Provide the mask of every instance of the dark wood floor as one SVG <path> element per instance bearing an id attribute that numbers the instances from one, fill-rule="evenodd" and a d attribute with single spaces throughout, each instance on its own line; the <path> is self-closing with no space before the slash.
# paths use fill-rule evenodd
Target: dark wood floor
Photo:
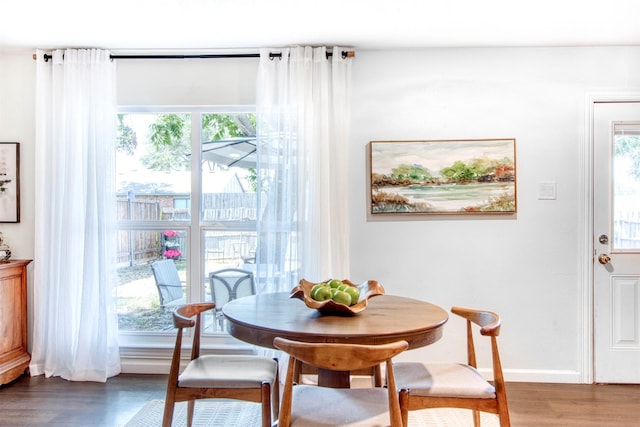
<path id="1" fill-rule="evenodd" d="M 85 382 L 70 382 L 57 378 L 32 377 L 24 376 L 13 382 L 0 387 L 0 426 L 45 426 L 50 427 L 67 426 L 101 426 L 112 427 L 124 425 L 148 400 L 164 398 L 166 376 L 160 375 L 142 375 L 122 374 L 108 380 L 106 384 Z M 508 383 L 507 388 L 512 423 L 513 427 L 544 427 L 548 426 L 569 427 L 640 427 L 640 385 L 601 385 L 522 383 Z"/>

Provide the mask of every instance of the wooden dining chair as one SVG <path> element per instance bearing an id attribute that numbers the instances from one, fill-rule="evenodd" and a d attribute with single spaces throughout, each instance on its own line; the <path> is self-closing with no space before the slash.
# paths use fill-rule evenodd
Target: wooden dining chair
<path id="1" fill-rule="evenodd" d="M 192 424 L 195 403 L 196 399 L 215 398 L 236 399 L 261 403 L 262 427 L 268 427 L 277 416 L 279 397 L 278 363 L 275 359 L 250 355 L 200 355 L 200 338 L 202 326 L 202 312 L 215 309 L 215 303 L 196 303 L 183 305 L 173 311 L 173 322 L 177 332 L 167 387 L 163 421 L 163 427 L 171 426 L 175 402 L 188 401 L 187 410 L 187 427 Z M 194 327 L 190 360 L 184 370 L 180 373 L 181 352 L 183 329 Z"/>
<path id="2" fill-rule="evenodd" d="M 399 395 L 403 424 L 406 427 L 408 423 L 408 411 L 413 410 L 444 407 L 469 409 L 473 411 L 474 427 L 480 426 L 480 411 L 499 415 L 500 427 L 509 427 L 510 423 L 505 386 L 498 348 L 497 341 L 501 326 L 501 317 L 495 312 L 458 307 L 452 307 L 451 312 L 466 319 L 467 347 L 467 363 L 434 363 L 402 362 L 394 364 L 397 385 L 401 391 Z M 474 325 L 478 325 L 480 334 L 490 338 L 493 370 L 493 379 L 492 383 L 485 380 L 477 370 L 476 355 L 473 333 Z"/>
<path id="3" fill-rule="evenodd" d="M 392 362 L 392 358 L 408 348 L 407 341 L 397 341 L 389 344 L 371 345 L 299 342 L 278 337 L 274 339 L 274 346 L 288 354 L 289 360 L 277 427 L 322 426 L 370 426 L 375 425 L 397 427 L 402 425 L 399 403 Z M 294 386 L 294 372 L 297 361 L 324 369 L 339 371 L 350 371 L 367 368 L 385 362 L 388 388 L 333 388 L 299 384 Z"/>

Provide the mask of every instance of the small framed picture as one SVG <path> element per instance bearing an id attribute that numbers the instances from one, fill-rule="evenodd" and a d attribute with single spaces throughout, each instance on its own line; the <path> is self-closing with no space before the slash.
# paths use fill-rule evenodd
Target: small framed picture
<path id="1" fill-rule="evenodd" d="M 459 215 L 496 214 L 516 214 L 516 174 L 515 139 L 504 139 L 450 140 L 370 141 L 370 214 L 401 216 L 415 214 L 455 214 Z"/>
<path id="2" fill-rule="evenodd" d="M 0 142 L 0 222 L 5 223 L 16 223 L 20 222 L 20 193 L 19 170 L 20 159 L 19 156 L 19 143 L 15 142 Z"/>

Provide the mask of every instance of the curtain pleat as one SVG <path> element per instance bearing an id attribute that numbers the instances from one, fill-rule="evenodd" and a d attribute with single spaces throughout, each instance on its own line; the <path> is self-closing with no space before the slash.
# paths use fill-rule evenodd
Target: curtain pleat
<path id="1" fill-rule="evenodd" d="M 115 209 L 115 162 L 116 104 L 115 63 L 111 61 L 109 52 L 95 49 L 54 50 L 52 60 L 38 59 L 36 74 L 36 227 L 35 234 L 33 351 L 30 369 L 32 375 L 58 376 L 73 381 L 103 381 L 120 372 L 115 288 L 116 280 L 115 257 L 116 216 Z M 38 51 L 37 58 L 43 58 L 43 52 Z"/>
<path id="2" fill-rule="evenodd" d="M 327 48 L 297 47 L 276 50 L 283 52 L 280 59 L 273 59 L 268 55 L 273 49 L 262 49 L 258 77 L 257 111 L 258 200 L 260 212 L 264 212 L 257 225 L 260 242 L 257 258 L 258 266 L 273 265 L 268 271 L 283 272 L 288 274 L 275 274 L 266 282 L 269 288 L 258 291 L 289 291 L 302 276 L 311 281 L 349 277 L 347 174 L 350 81 L 351 59 L 335 55 L 327 60 Z M 334 47 L 332 52 L 342 52 L 342 48 Z"/>

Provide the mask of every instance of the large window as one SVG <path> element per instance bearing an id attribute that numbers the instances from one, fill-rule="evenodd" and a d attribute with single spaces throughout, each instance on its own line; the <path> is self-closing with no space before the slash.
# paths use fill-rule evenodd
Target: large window
<path id="1" fill-rule="evenodd" d="M 118 115 L 119 124 L 117 162 L 118 246 L 118 312 L 120 333 L 132 340 L 146 339 L 152 341 L 174 336 L 171 315 L 173 305 L 183 302 L 212 300 L 207 276 L 211 271 L 230 267 L 250 269 L 257 248 L 256 227 L 257 209 L 255 187 L 255 114 L 252 108 L 123 108 Z M 214 336 L 223 334 L 215 322 L 208 320 L 206 333 Z"/>

